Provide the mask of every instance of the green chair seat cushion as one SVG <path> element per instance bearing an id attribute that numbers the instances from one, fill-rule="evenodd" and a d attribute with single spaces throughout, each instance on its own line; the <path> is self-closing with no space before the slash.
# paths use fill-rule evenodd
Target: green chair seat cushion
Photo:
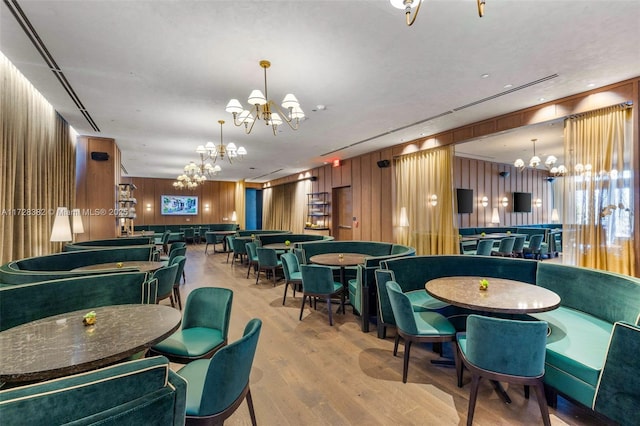
<path id="1" fill-rule="evenodd" d="M 418 334 L 422 336 L 429 335 L 452 335 L 456 333 L 454 326 L 443 316 L 435 312 L 430 312 L 426 311 L 424 312 L 414 312 L 414 316 L 416 323 Z"/>
<path id="2" fill-rule="evenodd" d="M 181 356 L 194 357 L 201 356 L 225 341 L 220 330 L 202 327 L 195 327 L 177 331 L 166 339 L 152 347 L 159 352 Z"/>
<path id="3" fill-rule="evenodd" d="M 434 298 L 431 296 L 424 290 L 416 290 L 405 292 L 411 302 L 412 305 L 415 312 L 421 312 L 432 311 L 440 309 L 449 305 L 447 303 Z"/>
<path id="4" fill-rule="evenodd" d="M 291 282 L 292 281 L 300 281 L 302 280 L 302 276 L 301 272 L 297 271 L 298 272 L 289 272 Z"/>
<path id="5" fill-rule="evenodd" d="M 593 386 L 596 385 L 605 360 L 613 325 L 586 313 L 566 307 L 560 307 L 552 311 L 533 314 L 531 316 L 547 322 L 551 331 L 547 339 L 546 364 L 554 366 L 560 370 L 572 375 Z"/>
<path id="6" fill-rule="evenodd" d="M 200 411 L 204 388 L 210 361 L 209 359 L 202 359 L 193 361 L 186 365 L 178 371 L 178 374 L 187 381 L 186 404 L 186 415 L 196 416 L 200 415 Z"/>

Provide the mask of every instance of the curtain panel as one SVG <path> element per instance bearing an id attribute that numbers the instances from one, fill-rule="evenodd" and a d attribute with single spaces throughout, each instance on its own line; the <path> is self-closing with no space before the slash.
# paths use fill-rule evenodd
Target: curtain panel
<path id="1" fill-rule="evenodd" d="M 306 194 L 311 192 L 311 182 L 307 180 L 304 180 L 263 189 L 263 228 L 275 230 L 289 230 L 295 233 L 303 233 L 306 214 Z"/>
<path id="2" fill-rule="evenodd" d="M 414 247 L 419 255 L 459 254 L 459 241 L 457 227 L 455 223 L 455 198 L 453 194 L 453 163 L 454 151 L 453 146 L 419 152 L 400 157 L 395 160 L 395 176 L 396 192 L 395 209 L 396 241 L 400 244 L 408 245 Z"/>
<path id="3" fill-rule="evenodd" d="M 619 105 L 568 118 L 565 123 L 565 158 L 569 159 L 570 174 L 564 178 L 565 201 L 563 207 L 563 255 L 565 263 L 594 268 L 631 275 L 635 275 L 635 255 L 633 243 L 634 209 L 632 126 L 631 122 L 632 110 L 625 105 Z"/>
<path id="4" fill-rule="evenodd" d="M 73 207 L 75 199 L 75 146 L 69 125 L 65 121 L 30 83 L 10 62 L 6 57 L 0 54 L 0 132 L 1 138 L 0 153 L 2 166 L 0 170 L 0 230 L 2 237 L 0 248 L 0 263 L 22 258 L 47 254 L 60 250 L 61 244 L 48 242 L 57 206 Z"/>

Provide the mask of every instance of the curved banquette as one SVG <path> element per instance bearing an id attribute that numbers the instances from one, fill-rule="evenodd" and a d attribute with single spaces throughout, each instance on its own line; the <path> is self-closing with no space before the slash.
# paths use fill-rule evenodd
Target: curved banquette
<path id="1" fill-rule="evenodd" d="M 130 261 L 148 261 L 153 260 L 156 254 L 155 245 L 148 245 L 144 246 L 137 246 L 80 250 L 22 259 L 8 262 L 0 267 L 0 284 L 19 284 L 95 274 L 104 273 L 104 271 L 72 271 L 73 269 L 88 265 L 104 263 Z"/>
<path id="2" fill-rule="evenodd" d="M 335 237 L 318 235 L 308 234 L 282 233 L 276 234 L 257 234 L 255 239 L 259 240 L 262 246 L 275 243 L 283 243 L 288 240 L 291 244 L 306 242 L 317 241 L 329 241 L 334 240 Z"/>
<path id="3" fill-rule="evenodd" d="M 65 244 L 63 248 L 64 252 L 81 250 L 106 248 L 123 247 L 155 244 L 154 243 L 154 237 L 151 235 L 144 237 L 128 237 L 89 241 L 72 243 Z"/>
<path id="4" fill-rule="evenodd" d="M 611 387 L 618 388 L 618 400 L 628 407 L 640 407 L 640 392 L 630 393 L 620 389 L 638 388 L 640 381 L 638 363 L 619 363 L 620 352 L 627 353 L 628 357 L 638 357 L 632 351 L 640 346 L 640 278 L 592 269 L 531 260 L 481 256 L 445 255 L 441 256 L 418 256 L 407 258 L 384 260 L 376 274 L 378 289 L 391 279 L 398 282 L 405 293 L 412 293 L 422 301 L 429 298 L 425 289 L 426 282 L 435 278 L 450 276 L 480 276 L 512 279 L 547 288 L 561 297 L 560 307 L 551 311 L 526 315 L 529 320 L 543 320 L 548 323 L 550 332 L 547 342 L 544 380 L 550 405 L 555 405 L 555 395 L 559 393 L 571 400 L 611 416 L 611 412 L 596 404 L 603 370 L 608 372 L 608 377 L 618 375 L 619 382 L 607 382 L 607 395 L 615 394 Z M 387 296 L 381 292 L 379 296 L 379 337 L 383 337 L 386 327 L 396 325 Z M 460 310 L 449 305 L 445 306 L 435 304 L 435 309 L 444 312 L 448 316 L 455 316 Z M 627 339 L 613 339 L 616 329 L 618 334 L 626 333 Z M 626 349 L 619 342 L 625 341 Z"/>
<path id="5" fill-rule="evenodd" d="M 303 250 L 303 257 L 306 263 L 314 255 L 326 253 L 358 253 L 367 255 L 364 265 L 359 265 L 355 270 L 355 279 L 349 280 L 349 299 L 354 311 L 360 314 L 362 332 L 368 332 L 371 316 L 376 316 L 377 294 L 374 276 L 374 272 L 379 266 L 381 261 L 393 258 L 415 255 L 415 248 L 391 243 L 371 241 L 315 241 L 309 242 L 294 243 L 295 247 Z"/>

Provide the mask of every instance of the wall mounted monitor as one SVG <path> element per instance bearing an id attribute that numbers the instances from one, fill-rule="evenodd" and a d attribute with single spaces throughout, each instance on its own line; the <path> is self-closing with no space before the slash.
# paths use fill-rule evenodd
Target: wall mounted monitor
<path id="1" fill-rule="evenodd" d="M 198 215 L 198 196 L 185 196 L 165 195 L 161 195 L 161 215 Z"/>
<path id="2" fill-rule="evenodd" d="M 516 212 L 531 213 L 532 209 L 532 194 L 525 192 L 513 192 L 513 211 Z"/>
<path id="3" fill-rule="evenodd" d="M 473 197 L 473 189 L 463 189 L 459 188 L 455 191 L 457 191 L 457 207 L 458 213 L 473 213 L 473 204 L 474 206 Z"/>

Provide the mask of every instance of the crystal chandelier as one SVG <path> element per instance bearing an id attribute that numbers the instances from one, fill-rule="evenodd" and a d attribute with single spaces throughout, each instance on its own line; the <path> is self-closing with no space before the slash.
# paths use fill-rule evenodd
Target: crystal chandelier
<path id="1" fill-rule="evenodd" d="M 564 176 L 567 171 L 565 166 L 563 165 L 556 166 L 557 160 L 556 156 L 550 155 L 546 159 L 544 165 L 549 171 L 550 175 L 554 176 Z M 536 151 L 535 146 L 537 139 L 530 139 L 533 143 L 533 156 L 529 161 L 529 167 L 536 169 L 541 163 L 540 157 L 536 155 Z M 525 168 L 525 162 L 519 158 L 514 162 L 514 166 L 520 171 L 523 171 Z"/>
<path id="2" fill-rule="evenodd" d="M 267 69 L 271 65 L 269 61 L 265 60 L 261 60 L 259 64 L 264 70 L 264 93 L 258 89 L 254 89 L 250 94 L 248 98 L 250 109 L 246 110 L 237 99 L 231 99 L 226 106 L 226 111 L 233 115 L 235 125 L 239 126 L 244 124 L 245 131 L 248 135 L 252 130 L 256 120 L 263 120 L 266 125 L 271 125 L 275 137 L 278 126 L 286 122 L 292 130 L 298 130 L 300 122 L 305 116 L 296 97 L 292 94 L 286 94 L 281 105 L 286 110 L 285 112 L 273 101 L 268 98 L 267 81 Z"/>
<path id="3" fill-rule="evenodd" d="M 424 2 L 424 0 L 390 0 L 391 5 L 394 7 L 405 11 L 406 21 L 407 26 L 413 25 L 417 16 L 421 6 Z M 485 0 L 477 0 L 477 6 L 479 17 L 483 17 L 484 14 Z M 414 10 L 413 16 L 410 15 L 413 8 Z"/>
<path id="4" fill-rule="evenodd" d="M 212 142 L 207 142 L 206 146 L 200 145 L 197 147 L 196 151 L 200 156 L 202 165 L 205 164 L 206 160 L 209 159 L 215 163 L 219 157 L 222 161 L 226 157 L 230 163 L 233 163 L 233 159 L 242 159 L 247 153 L 246 149 L 240 145 L 239 149 L 232 141 L 225 146 L 223 142 L 223 132 L 222 127 L 225 122 L 224 120 L 218 120 L 220 127 L 220 143 L 218 147 Z"/>

